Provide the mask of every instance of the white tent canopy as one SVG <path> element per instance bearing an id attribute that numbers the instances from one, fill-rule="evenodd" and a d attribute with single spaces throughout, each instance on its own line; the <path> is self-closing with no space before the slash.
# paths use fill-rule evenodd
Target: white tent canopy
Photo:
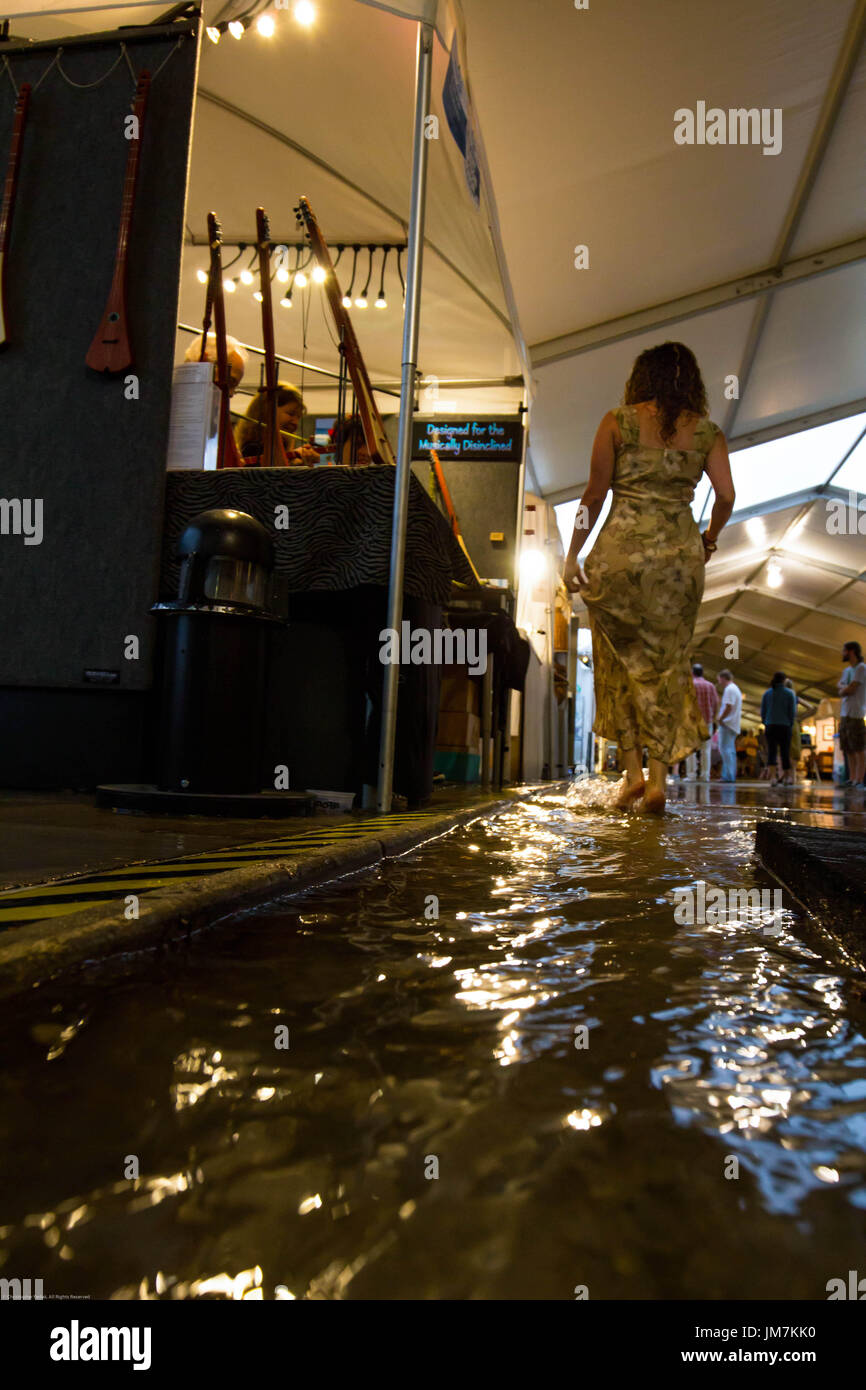
<path id="1" fill-rule="evenodd" d="M 241 240 L 250 248 L 228 271 L 234 278 L 252 257 L 256 206 L 265 205 L 275 243 L 303 240 L 293 212 L 300 194 L 308 196 L 329 244 L 393 244 L 406 240 L 410 193 L 416 26 L 394 13 L 352 0 L 317 0 L 315 22 L 307 29 L 293 20 L 293 3 L 270 10 L 276 28 L 269 39 L 250 27 L 239 42 L 226 33 L 217 45 L 205 39 L 202 45 L 187 203 L 187 240 L 182 269 L 179 323 L 200 325 L 205 294 L 196 272 L 207 268 L 206 215 L 213 208 L 221 221 L 227 264 Z M 434 380 L 421 399 L 425 409 L 514 412 L 523 398 L 525 386 L 492 226 L 495 215 L 484 197 L 476 208 L 467 189 L 462 158 L 445 120 L 441 96 L 450 54 L 439 41 L 434 46 L 432 110 L 439 120 L 437 138 L 431 139 L 419 367 L 425 381 Z M 387 309 L 374 309 L 382 251 L 375 255 L 368 310 L 354 310 L 356 329 L 371 379 L 399 390 L 403 307 L 395 253 L 390 254 L 386 277 Z M 274 308 L 277 353 L 336 371 L 339 361 L 333 324 L 325 310 L 320 286 L 294 291 L 292 309 Z M 12 22 L 12 33 L 36 39 L 152 22 L 167 11 L 165 4 L 101 9 L 74 6 Z M 261 345 L 260 305 L 253 299 L 254 286 L 241 285 L 226 300 L 228 331 L 243 343 Z M 306 373 L 301 383 L 316 414 L 333 413 L 337 398 L 332 379 Z M 260 0 L 243 4 L 204 0 L 205 24 L 267 8 Z M 366 249 L 359 255 L 355 295 L 365 281 L 370 258 Z M 352 253 L 345 252 L 337 270 L 344 289 L 351 273 Z M 258 359 L 252 359 L 244 386 L 254 390 L 258 383 Z M 378 400 L 383 413 L 397 410 L 397 398 L 383 394 Z M 178 361 L 192 337 L 181 332 L 178 339 Z M 280 375 L 298 382 L 303 374 L 286 366 Z"/>
<path id="2" fill-rule="evenodd" d="M 771 670 L 785 667 L 810 693 L 833 692 L 840 633 L 866 642 L 861 540 L 826 530 L 828 487 L 866 491 L 864 447 L 849 455 L 866 411 L 866 226 L 862 133 L 866 125 L 866 0 L 761 2 L 694 0 L 687 6 L 533 4 L 528 0 L 463 0 L 466 80 L 489 164 L 489 196 L 477 210 L 466 190 L 461 158 L 443 117 L 441 94 L 449 54 L 437 42 L 433 89 L 441 136 L 432 146 L 419 358 L 423 375 L 437 378 L 444 408 L 512 410 L 521 396 L 522 334 L 529 346 L 533 395 L 529 480 L 553 503 L 577 498 L 586 479 L 591 442 L 600 416 L 618 400 L 635 354 L 652 343 L 680 337 L 694 348 L 704 371 L 713 416 L 726 431 L 733 454 L 738 508 L 709 571 L 697 636 L 710 661 L 726 631 L 741 635 L 741 662 L 731 661 L 751 703 Z M 253 209 L 263 201 L 276 239 L 295 237 L 294 203 L 306 192 L 330 242 L 396 241 L 405 235 L 409 196 L 414 27 L 399 16 L 422 8 L 437 21 L 448 7 L 430 0 L 374 5 L 348 0 L 318 0 L 316 25 L 304 32 L 281 10 L 273 40 L 254 34 L 203 46 L 188 205 L 189 242 L 183 268 L 180 320 L 196 325 L 201 315 L 205 213 L 216 207 L 227 239 L 252 239 Z M 357 329 L 373 380 L 395 385 L 399 377 L 402 309 L 391 268 L 388 309 L 357 311 Z M 315 291 L 308 294 L 309 314 L 277 310 L 277 352 L 334 369 L 336 348 Z M 765 111 L 767 124 L 751 132 L 762 143 L 680 144 L 674 138 L 682 110 Z M 228 297 L 229 330 L 245 342 L 260 343 L 259 311 L 248 288 Z M 94 14 L 43 15 L 11 24 L 32 38 L 97 27 Z M 162 6 L 99 13 L 98 28 L 156 18 Z M 254 6 L 207 0 L 205 19 Z M 331 388 L 310 395 L 317 414 L 334 409 Z M 773 589 L 758 564 L 781 565 L 782 583 Z M 575 268 L 575 248 L 587 247 L 588 267 Z M 754 542 L 759 515 L 766 535 Z M 705 514 L 706 486 L 695 510 Z"/>
<path id="3" fill-rule="evenodd" d="M 866 252 L 866 174 L 862 153 L 866 113 L 866 58 L 861 50 L 866 9 L 861 0 L 789 0 L 784 6 L 741 0 L 720 7 L 714 0 L 662 6 L 622 0 L 615 6 L 507 5 L 498 0 L 464 0 L 474 96 L 481 114 L 512 281 L 535 375 L 531 455 L 542 492 L 556 501 L 577 495 L 586 478 L 591 442 L 600 416 L 620 398 L 630 364 L 644 346 L 677 337 L 694 347 L 705 373 L 713 416 L 737 445 L 822 412 L 850 415 L 864 410 Z M 676 144 L 677 110 L 706 108 L 782 111 L 780 153 L 765 155 L 758 145 Z M 725 378 L 739 377 L 739 400 L 725 400 Z M 575 246 L 588 247 L 589 268 L 575 269 Z"/>

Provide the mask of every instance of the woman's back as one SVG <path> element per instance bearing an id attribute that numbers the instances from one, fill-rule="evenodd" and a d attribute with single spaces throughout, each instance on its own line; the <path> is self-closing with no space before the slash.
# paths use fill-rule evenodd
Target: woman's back
<path id="1" fill-rule="evenodd" d="M 716 439 L 718 427 L 705 416 L 685 412 L 677 419 L 675 431 L 668 443 L 662 439 L 658 414 L 650 402 L 616 408 L 613 413 L 620 431 L 621 442 L 616 451 L 612 482 L 614 501 L 618 499 L 654 504 L 666 512 L 690 508 L 696 486 L 704 470 L 706 459 Z"/>

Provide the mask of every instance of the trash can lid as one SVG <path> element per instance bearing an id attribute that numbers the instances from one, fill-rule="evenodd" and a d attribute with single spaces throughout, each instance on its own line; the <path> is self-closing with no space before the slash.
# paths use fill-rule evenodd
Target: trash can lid
<path id="1" fill-rule="evenodd" d="M 232 509 L 211 509 L 198 514 L 186 526 L 177 543 L 176 554 L 180 559 L 193 555 L 209 557 L 220 556 L 257 563 L 269 569 L 273 568 L 275 556 L 273 539 L 264 525 L 247 513 Z"/>

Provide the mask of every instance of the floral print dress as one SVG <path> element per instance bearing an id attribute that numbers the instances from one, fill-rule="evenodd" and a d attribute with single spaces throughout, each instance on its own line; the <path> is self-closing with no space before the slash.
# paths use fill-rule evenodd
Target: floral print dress
<path id="1" fill-rule="evenodd" d="M 636 747 L 669 764 L 681 760 L 709 736 L 695 697 L 689 651 L 704 584 L 704 552 L 699 530 L 691 511 L 693 495 L 719 428 L 707 418 L 700 419 L 690 450 L 642 446 L 639 441 L 639 419 L 635 407 L 625 406 L 613 411 L 623 439 L 615 457 L 611 510 L 584 565 L 588 586 L 580 591 L 587 605 L 592 636 L 596 703 L 595 732 L 626 750 Z"/>

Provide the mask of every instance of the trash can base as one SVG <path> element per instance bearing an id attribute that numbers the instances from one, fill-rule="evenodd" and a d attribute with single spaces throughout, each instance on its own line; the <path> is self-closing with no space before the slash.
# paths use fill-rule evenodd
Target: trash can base
<path id="1" fill-rule="evenodd" d="M 151 784 L 105 784 L 97 787 L 96 800 L 97 806 L 126 811 L 161 812 L 177 815 L 229 816 L 239 818 L 278 818 L 313 815 L 315 810 L 315 798 L 298 791 L 221 794 L 162 790 Z"/>

